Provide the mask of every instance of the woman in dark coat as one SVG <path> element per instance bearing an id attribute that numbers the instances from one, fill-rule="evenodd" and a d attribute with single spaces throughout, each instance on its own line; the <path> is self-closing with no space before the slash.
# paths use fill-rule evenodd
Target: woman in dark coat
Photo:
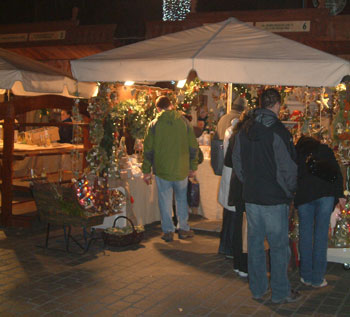
<path id="1" fill-rule="evenodd" d="M 236 207 L 235 208 L 233 226 L 233 239 L 232 243 L 233 255 L 233 269 L 239 276 L 244 277 L 248 277 L 248 254 L 243 251 L 242 229 L 243 221 L 243 214 L 245 211 L 245 203 L 242 196 L 242 184 L 236 176 L 233 169 L 232 170 L 230 185 L 228 199 L 228 205 Z M 225 157 L 225 165 L 232 168 L 233 167 L 232 158 L 232 153 L 234 145 L 235 135 L 239 132 L 243 125 L 251 116 L 244 111 L 241 116 L 241 120 L 234 126 L 233 132 L 230 138 L 229 143 Z"/>
<path id="2" fill-rule="evenodd" d="M 299 222 L 300 279 L 303 284 L 315 287 L 323 287 L 327 286 L 327 282 L 324 276 L 326 271 L 327 263 L 328 233 L 331 213 L 339 202 L 341 208 L 345 207 L 345 200 L 343 194 L 343 178 L 337 161 L 331 148 L 315 139 L 311 137 L 303 136 L 298 141 L 296 147 L 297 152 L 298 174 L 298 185 L 294 203 L 298 210 Z"/>

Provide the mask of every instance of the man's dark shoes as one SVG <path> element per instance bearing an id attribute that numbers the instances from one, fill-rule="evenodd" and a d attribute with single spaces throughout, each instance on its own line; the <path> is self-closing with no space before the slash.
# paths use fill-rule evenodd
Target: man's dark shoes
<path id="1" fill-rule="evenodd" d="M 292 289 L 290 295 L 283 299 L 278 301 L 276 301 L 270 300 L 275 304 L 280 304 L 291 303 L 299 301 L 301 298 L 302 300 L 302 296 L 299 291 L 293 290 Z"/>
<path id="2" fill-rule="evenodd" d="M 178 232 L 179 239 L 185 239 L 194 237 L 194 232 L 191 230 L 186 231 L 186 230 L 179 229 Z"/>
<path id="3" fill-rule="evenodd" d="M 173 240 L 174 233 L 172 232 L 166 232 L 166 234 L 165 232 L 161 238 L 162 239 L 166 242 L 172 242 Z"/>

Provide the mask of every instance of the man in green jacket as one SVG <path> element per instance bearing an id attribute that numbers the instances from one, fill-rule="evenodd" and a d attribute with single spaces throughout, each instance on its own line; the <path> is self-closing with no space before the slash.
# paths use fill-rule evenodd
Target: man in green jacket
<path id="1" fill-rule="evenodd" d="M 144 141 L 144 158 L 142 167 L 143 177 L 144 181 L 149 184 L 152 178 L 151 168 L 155 175 L 158 191 L 158 201 L 161 217 L 161 222 L 162 230 L 164 234 L 162 239 L 168 242 L 173 241 L 175 228 L 172 219 L 172 211 L 173 191 L 175 192 L 176 208 L 179 228 L 178 233 L 180 239 L 185 239 L 194 236 L 188 224 L 188 215 L 187 192 L 188 177 L 194 177 L 198 162 L 198 144 L 192 127 L 188 121 L 180 112 L 175 110 L 168 97 L 164 96 L 159 96 L 156 101 L 157 110 L 161 113 L 151 122 L 147 130 Z"/>

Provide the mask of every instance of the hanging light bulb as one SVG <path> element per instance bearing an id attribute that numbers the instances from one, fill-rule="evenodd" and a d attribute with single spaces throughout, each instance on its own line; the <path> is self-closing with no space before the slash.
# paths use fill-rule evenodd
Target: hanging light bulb
<path id="1" fill-rule="evenodd" d="M 179 81 L 178 80 L 177 87 L 178 88 L 183 88 L 187 80 L 188 79 L 184 79 Z"/>

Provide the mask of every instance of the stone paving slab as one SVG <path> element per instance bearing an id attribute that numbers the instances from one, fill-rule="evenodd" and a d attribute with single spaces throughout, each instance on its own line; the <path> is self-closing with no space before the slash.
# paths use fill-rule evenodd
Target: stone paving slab
<path id="1" fill-rule="evenodd" d="M 39 224 L 32 229 L 0 229 L 0 316 L 198 316 L 350 316 L 350 271 L 345 271 L 341 264 L 329 263 L 326 277 L 329 283 L 328 288 L 316 289 L 300 285 L 297 269 L 290 271 L 292 286 L 299 289 L 304 296 L 300 302 L 275 306 L 268 301 L 256 301 L 251 298 L 247 280 L 239 277 L 232 271 L 232 262 L 217 253 L 219 241 L 218 236 L 201 231 L 191 240 L 179 240 L 176 235 L 173 243 L 166 243 L 160 239 L 161 233 L 159 225 L 148 226 L 144 241 L 139 245 L 122 248 L 106 247 L 104 250 L 102 241 L 96 241 L 86 254 L 78 254 L 79 250 L 72 245 L 72 254 L 61 251 L 45 250 L 36 246 L 45 242 L 45 227 Z M 54 247 L 63 248 L 62 231 L 58 228 L 50 242 Z M 77 238 L 80 231 L 75 229 L 74 233 Z"/>

